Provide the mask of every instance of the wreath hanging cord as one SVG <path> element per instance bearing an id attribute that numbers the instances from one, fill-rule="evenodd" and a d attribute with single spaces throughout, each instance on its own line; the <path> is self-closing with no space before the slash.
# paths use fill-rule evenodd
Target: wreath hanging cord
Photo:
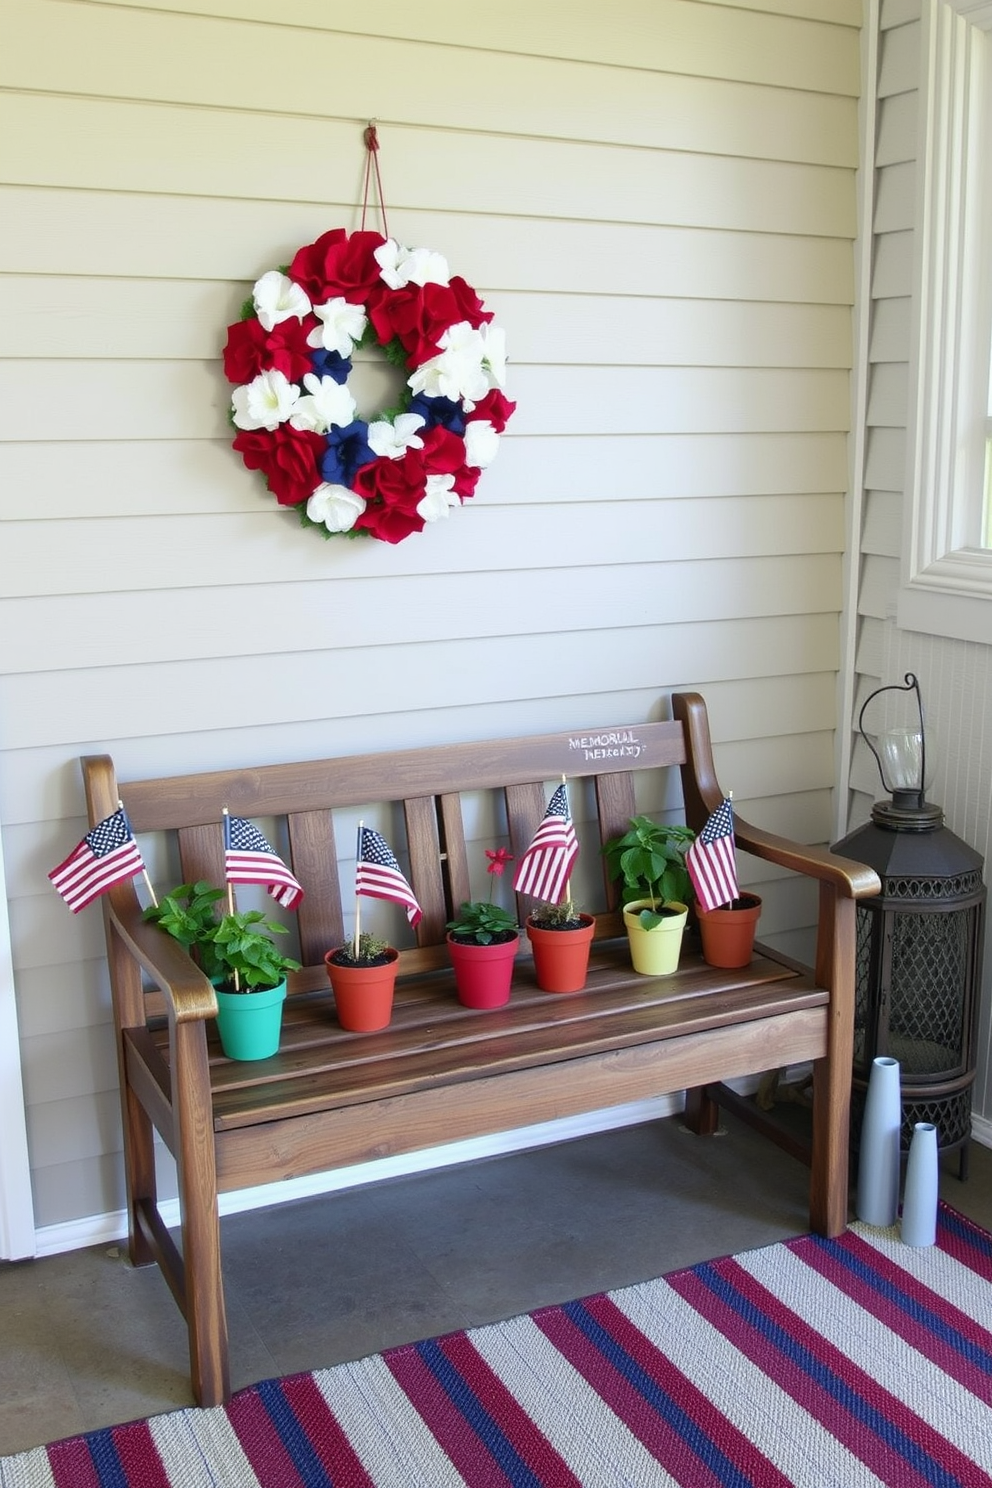
<path id="1" fill-rule="evenodd" d="M 378 159 L 379 142 L 375 122 L 370 121 L 364 133 L 364 140 L 366 147 L 366 159 L 361 224 L 361 230 L 365 231 L 366 215 L 368 204 L 371 172 L 374 165 L 376 184 L 383 235 L 388 238 L 389 234 L 388 230 L 386 210 Z"/>
<path id="2" fill-rule="evenodd" d="M 338 227 L 298 250 L 287 268 L 267 271 L 256 283 L 239 321 L 228 328 L 224 372 L 234 385 L 230 417 L 238 432 L 232 443 L 249 469 L 259 469 L 280 505 L 297 507 L 302 525 L 316 528 L 324 536 L 365 534 L 393 544 L 443 518 L 474 495 L 481 473 L 495 458 L 503 431 L 516 405 L 505 397 L 506 361 L 504 335 L 474 289 L 461 277 L 452 275 L 443 256 L 429 249 L 405 247 L 385 233 L 364 230 L 371 171 L 374 167 L 385 230 L 376 127 L 371 122 L 365 132 L 366 176 L 361 230 L 350 235 Z M 406 376 L 398 404 L 367 419 L 360 418 L 349 383 L 355 353 L 374 346 Z"/>

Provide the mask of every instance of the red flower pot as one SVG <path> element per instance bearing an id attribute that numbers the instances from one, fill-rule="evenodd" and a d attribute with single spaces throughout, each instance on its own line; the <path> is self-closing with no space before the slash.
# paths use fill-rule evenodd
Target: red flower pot
<path id="1" fill-rule="evenodd" d="M 333 990 L 337 1017 L 341 1027 L 348 1031 L 359 1032 L 377 1031 L 387 1027 L 391 1018 L 399 952 L 392 948 L 388 949 L 389 962 L 379 965 L 342 965 L 333 963 L 332 958 L 336 953 L 336 949 L 325 954 L 325 966 Z"/>
<path id="2" fill-rule="evenodd" d="M 581 990 L 585 984 L 595 921 L 592 916 L 584 913 L 577 917 L 583 922 L 579 929 L 552 929 L 533 924 L 533 917 L 527 917 L 526 932 L 532 947 L 536 979 L 541 990 L 552 993 L 567 993 Z"/>
<path id="3" fill-rule="evenodd" d="M 458 999 L 464 1006 L 477 1009 L 489 1009 L 505 1005 L 509 1000 L 514 961 L 519 945 L 519 936 L 515 935 L 512 940 L 481 945 L 455 941 L 449 931 L 447 938 L 449 954 L 454 970 Z"/>

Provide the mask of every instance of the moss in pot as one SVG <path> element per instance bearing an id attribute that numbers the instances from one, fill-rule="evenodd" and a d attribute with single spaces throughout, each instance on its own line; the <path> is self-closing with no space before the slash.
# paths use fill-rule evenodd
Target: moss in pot
<path id="1" fill-rule="evenodd" d="M 324 958 L 327 975 L 333 991 L 338 1021 L 345 1030 L 358 1033 L 379 1031 L 391 1022 L 399 953 L 384 940 L 368 932 L 362 932 L 347 943 L 326 953 Z"/>
<path id="2" fill-rule="evenodd" d="M 526 931 L 532 948 L 536 980 L 541 990 L 553 993 L 578 992 L 585 986 L 592 940 L 595 932 L 595 920 L 592 915 L 581 912 L 569 895 L 563 902 L 556 905 L 544 903 L 537 905 L 527 918 Z"/>

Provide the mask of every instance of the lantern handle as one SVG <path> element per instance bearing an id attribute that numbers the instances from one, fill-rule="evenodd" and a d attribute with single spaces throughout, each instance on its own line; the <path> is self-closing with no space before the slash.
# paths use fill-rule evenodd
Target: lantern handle
<path id="1" fill-rule="evenodd" d="M 910 692 L 915 692 L 920 724 L 920 759 L 921 765 L 919 799 L 921 806 L 924 800 L 926 776 L 926 750 L 922 703 L 918 679 L 911 671 L 904 674 L 904 684 L 893 684 L 876 689 L 867 697 L 860 710 L 858 718 L 858 731 L 871 751 L 876 760 L 881 780 L 885 785 L 885 773 L 880 756 L 863 727 L 863 720 L 865 712 L 872 700 L 884 692 L 895 690 Z"/>

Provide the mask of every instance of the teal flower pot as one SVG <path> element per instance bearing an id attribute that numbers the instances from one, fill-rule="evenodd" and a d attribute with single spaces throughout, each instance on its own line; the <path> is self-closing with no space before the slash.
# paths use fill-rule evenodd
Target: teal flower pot
<path id="1" fill-rule="evenodd" d="M 228 992 L 215 988 L 219 1008 L 217 1022 L 221 1045 L 228 1058 L 241 1061 L 251 1061 L 270 1057 L 278 1051 L 284 1002 L 287 994 L 287 985 L 284 979 L 274 987 L 250 992 Z"/>

